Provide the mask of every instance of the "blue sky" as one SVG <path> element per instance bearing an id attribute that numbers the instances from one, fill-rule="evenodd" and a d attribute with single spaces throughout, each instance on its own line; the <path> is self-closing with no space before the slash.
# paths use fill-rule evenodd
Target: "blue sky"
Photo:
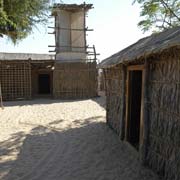
<path id="1" fill-rule="evenodd" d="M 137 26 L 137 24 L 140 20 L 139 14 L 140 8 L 138 4 L 132 5 L 132 0 L 102 0 L 104 1 L 96 0 L 86 0 L 85 2 L 94 4 L 94 9 L 89 11 L 87 21 L 87 25 L 90 29 L 94 29 L 93 33 L 88 31 L 87 42 L 90 46 L 94 44 L 98 53 L 100 53 L 99 60 L 102 60 L 107 57 L 126 47 L 135 42 L 139 39 L 145 36 L 149 35 L 149 33 L 143 34 L 141 30 Z M 54 45 L 54 36 L 47 33 L 53 31 L 47 28 L 48 25 L 53 27 L 53 19 L 50 19 L 51 23 L 50 23 L 46 26 L 38 26 L 38 29 L 34 29 L 34 32 L 28 37 L 15 46 L 6 38 L 0 38 L 0 52 L 10 52 L 33 53 L 49 53 L 50 48 L 48 48 L 48 45 Z M 75 3 L 79 4 L 84 2 L 80 0 L 64 0 L 63 3 Z M 57 3 L 61 1 L 56 0 Z"/>

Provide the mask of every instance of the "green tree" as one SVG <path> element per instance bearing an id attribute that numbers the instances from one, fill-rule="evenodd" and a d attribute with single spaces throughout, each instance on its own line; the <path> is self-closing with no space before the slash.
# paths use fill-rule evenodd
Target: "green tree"
<path id="1" fill-rule="evenodd" d="M 138 23 L 138 25 L 144 32 L 149 30 L 158 31 L 162 31 L 166 29 L 174 27 L 180 25 L 180 0 L 134 0 L 133 4 L 137 2 L 138 3 L 141 5 L 141 10 L 140 15 L 143 19 Z"/>
<path id="2" fill-rule="evenodd" d="M 19 40 L 20 40 L 26 37 L 32 32 L 33 27 L 37 25 L 37 23 L 46 23 L 48 19 L 49 7 L 49 0 L 0 0 L 0 34 L 1 36 L 6 35 L 15 43 Z"/>

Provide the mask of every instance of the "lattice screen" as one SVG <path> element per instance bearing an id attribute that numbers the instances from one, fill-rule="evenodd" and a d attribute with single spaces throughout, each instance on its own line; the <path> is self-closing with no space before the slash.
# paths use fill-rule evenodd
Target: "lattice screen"
<path id="1" fill-rule="evenodd" d="M 31 97 L 31 69 L 30 62 L 28 61 L 1 61 L 0 64 L 0 79 L 2 92 L 3 100 L 11 100 L 30 99 Z"/>

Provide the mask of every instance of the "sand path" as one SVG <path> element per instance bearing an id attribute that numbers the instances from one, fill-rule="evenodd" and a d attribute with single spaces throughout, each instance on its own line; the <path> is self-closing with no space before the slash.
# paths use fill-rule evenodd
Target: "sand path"
<path id="1" fill-rule="evenodd" d="M 39 100 L 15 102 L 5 102 L 5 110 L 0 110 L 0 179 L 5 180 L 156 180 L 158 179 L 151 171 L 141 167 L 138 161 L 137 155 L 135 151 L 125 143 L 120 142 L 116 134 L 105 125 L 105 110 L 103 106 L 105 103 L 103 98 L 90 99 L 92 100 L 74 101 L 46 100 Z"/>

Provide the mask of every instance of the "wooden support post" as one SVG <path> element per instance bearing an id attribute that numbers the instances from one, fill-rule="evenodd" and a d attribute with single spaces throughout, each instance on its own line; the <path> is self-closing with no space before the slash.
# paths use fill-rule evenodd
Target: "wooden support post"
<path id="1" fill-rule="evenodd" d="M 148 87 L 149 71 L 149 65 L 146 59 L 145 58 L 145 63 L 143 82 L 143 89 L 142 104 L 143 102 L 142 114 L 143 120 L 142 118 L 143 128 L 142 137 L 140 145 L 140 160 L 143 165 L 147 164 L 146 163 L 146 161 L 148 150 L 149 133 L 149 127 L 148 110 L 148 106 L 147 102 L 148 96 Z"/>
<path id="2" fill-rule="evenodd" d="M 122 65 L 122 100 L 121 104 L 122 102 L 121 107 L 122 107 L 121 111 L 120 124 L 120 135 L 119 135 L 121 140 L 124 140 L 125 136 L 125 123 L 126 107 L 126 101 L 125 103 L 126 99 L 126 66 L 124 65 Z"/>
<path id="3" fill-rule="evenodd" d="M 104 80 L 104 84 L 105 96 L 107 96 L 107 89 L 106 76 L 106 69 L 103 68 L 102 70 L 103 72 Z M 106 100 L 106 102 L 107 102 L 107 101 Z"/>
<path id="4" fill-rule="evenodd" d="M 93 44 L 94 56 L 95 61 L 97 59 L 96 54 L 96 50 L 94 45 Z"/>
<path id="5" fill-rule="evenodd" d="M 83 24 L 84 28 L 84 42 L 85 52 L 86 50 L 87 43 L 86 40 L 86 33 L 85 29 L 86 25 L 86 11 L 84 7 L 83 11 L 84 9 L 83 13 L 84 11 L 84 18 L 83 16 L 84 20 L 84 26 Z M 85 7 L 85 3 L 84 1 L 84 5 Z"/>
<path id="6" fill-rule="evenodd" d="M 32 99 L 32 73 L 31 64 L 31 60 L 29 60 L 28 64 L 29 68 L 28 66 L 29 70 L 29 87 L 30 85 L 29 92 L 29 98 Z"/>
<path id="7" fill-rule="evenodd" d="M 4 108 L 3 103 L 2 96 L 1 83 L 0 84 L 0 105 L 3 110 Z"/>

